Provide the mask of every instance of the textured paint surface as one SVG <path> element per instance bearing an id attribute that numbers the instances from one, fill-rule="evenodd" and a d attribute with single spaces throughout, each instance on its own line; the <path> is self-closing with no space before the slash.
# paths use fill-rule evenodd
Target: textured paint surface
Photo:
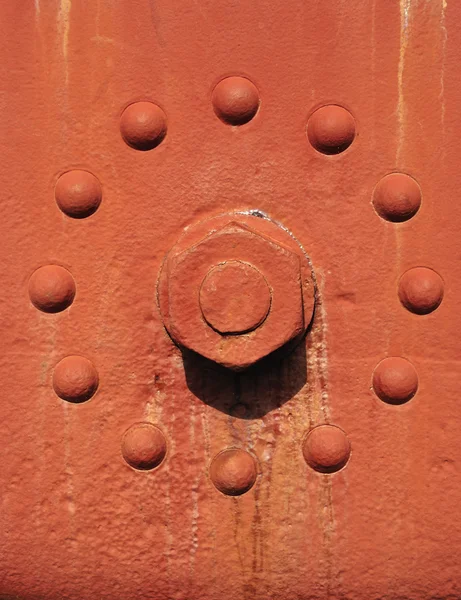
<path id="1" fill-rule="evenodd" d="M 264 217 L 240 213 L 230 213 L 199 223 L 194 227 L 188 228 L 185 233 L 171 250 L 163 265 L 158 287 L 158 301 L 164 323 L 173 340 L 180 346 L 227 367 L 237 370 L 247 368 L 277 351 L 286 355 L 304 335 L 313 318 L 315 299 L 314 280 L 309 260 L 300 246 L 288 232 L 278 224 Z M 237 259 L 257 270 L 269 286 L 270 304 L 260 319 L 245 334 L 245 329 L 226 336 L 208 322 L 201 303 L 207 299 L 202 294 L 210 268 L 223 264 L 229 268 Z M 215 307 L 219 312 L 226 303 L 227 320 L 232 321 L 232 303 L 228 304 L 226 286 L 216 290 Z M 240 301 L 242 318 L 253 320 L 250 303 Z M 238 303 L 238 291 L 232 296 Z"/>
<path id="2" fill-rule="evenodd" d="M 243 0 L 155 0 L 0 1 L 0 129 L 2 232 L 1 295 L 0 599 L 5 600 L 297 600 L 420 600 L 460 598 L 461 482 L 459 299 L 461 295 L 459 126 L 461 119 L 461 5 L 454 0 L 311 0 L 274 0 L 268 4 Z M 289 357 L 269 369 L 235 373 L 183 356 L 165 332 L 156 303 L 156 283 L 165 255 L 188 226 L 226 211 L 259 209 L 291 231 L 311 258 L 318 289 L 315 318 L 305 341 Z M 354 118 L 357 136 L 344 152 L 327 156 L 311 147 L 306 132 L 308 118 L 322 105 L 343 106 Z M 402 223 L 387 222 L 372 208 L 373 189 L 391 171 L 409 174 L 421 188 L 422 202 L 415 216 Z M 316 473 L 303 459 L 302 444 L 310 428 L 327 423 L 341 428 L 352 446 L 347 465 L 335 473 Z M 216 117 L 211 94 L 219 82 L 229 76 L 245 77 L 255 85 L 261 100 L 256 115 L 243 126 L 231 126 Z M 143 153 L 123 142 L 119 117 L 134 102 L 152 102 L 166 114 L 167 134 L 157 147 Z M 88 218 L 72 219 L 58 208 L 54 189 L 59 176 L 73 169 L 92 173 L 102 185 L 102 202 Z M 71 305 L 56 314 L 39 311 L 29 299 L 29 277 L 44 265 L 61 265 L 73 276 L 76 292 Z M 238 497 L 222 494 L 210 479 L 212 459 L 231 447 L 246 451 L 258 462 L 255 485 Z M 418 315 L 403 307 L 397 291 L 402 274 L 417 266 L 434 270 L 444 281 L 443 301 L 431 314 Z M 373 371 L 387 357 L 406 358 L 417 372 L 418 388 L 413 398 L 399 406 L 379 400 L 372 388 Z M 53 388 L 53 369 L 67 356 L 84 356 L 97 371 L 98 389 L 88 401 L 74 404 L 58 397 Z M 120 448 L 125 431 L 139 423 L 151 423 L 165 436 L 166 454 L 160 465 L 150 470 L 133 469 L 124 459 Z M 135 451 L 146 456 L 145 437 Z"/>

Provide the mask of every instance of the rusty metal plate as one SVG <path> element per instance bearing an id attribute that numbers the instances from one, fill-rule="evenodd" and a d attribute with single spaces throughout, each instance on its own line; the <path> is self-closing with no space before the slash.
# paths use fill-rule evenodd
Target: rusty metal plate
<path id="1" fill-rule="evenodd" d="M 274 0 L 265 3 L 242 0 L 112 0 L 4 0 L 0 3 L 2 208 L 1 339 L 0 598 L 24 600 L 268 600 L 424 600 L 461 598 L 460 449 L 459 344 L 461 285 L 459 127 L 460 115 L 461 5 L 453 0 Z"/>

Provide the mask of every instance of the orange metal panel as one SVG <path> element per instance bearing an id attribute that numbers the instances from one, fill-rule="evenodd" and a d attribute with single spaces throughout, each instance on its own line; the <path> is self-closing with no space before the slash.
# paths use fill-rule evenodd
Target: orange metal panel
<path id="1" fill-rule="evenodd" d="M 456 599 L 461 597 L 460 438 L 459 366 L 461 361 L 459 302 L 461 295 L 459 125 L 460 120 L 461 4 L 453 0 L 270 0 L 199 0 L 1 0 L 0 5 L 0 121 L 2 240 L 0 311 L 2 326 L 0 428 L 0 599 L 192 600 Z"/>

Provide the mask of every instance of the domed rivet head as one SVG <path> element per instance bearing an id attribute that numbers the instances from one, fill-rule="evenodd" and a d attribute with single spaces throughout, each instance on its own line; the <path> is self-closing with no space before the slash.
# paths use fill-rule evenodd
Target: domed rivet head
<path id="1" fill-rule="evenodd" d="M 307 134 L 309 141 L 314 148 L 318 151 L 325 154 L 337 154 L 346 150 L 353 143 L 356 133 L 356 128 L 355 121 L 350 112 L 341 106 L 333 105 L 327 105 L 316 110 L 309 119 L 307 129 Z"/>
<path id="2" fill-rule="evenodd" d="M 256 481 L 258 471 L 256 462 L 252 455 L 241 449 L 226 449 L 218 454 L 213 460 L 210 466 L 210 477 L 215 487 L 225 495 L 236 496 L 241 495 L 250 490 Z"/>
<path id="3" fill-rule="evenodd" d="M 230 261 L 214 267 L 209 271 L 202 284 L 200 291 L 200 305 L 204 318 L 211 327 L 222 334 L 241 334 L 256 329 L 265 319 L 270 309 L 271 299 L 270 289 L 263 275 L 252 265 L 239 261 Z"/>
<path id="4" fill-rule="evenodd" d="M 29 281 L 29 294 L 31 301 L 35 307 L 44 312 L 51 313 L 61 312 L 70 306 L 75 296 L 76 291 L 74 279 L 70 273 L 63 267 L 56 265 L 49 265 L 38 268 L 32 275 Z"/>
<path id="5" fill-rule="evenodd" d="M 380 362 L 377 366 L 373 374 L 373 388 L 377 396 L 385 402 L 393 404 L 401 404 L 406 402 L 412 398 L 416 393 L 418 388 L 418 378 L 417 373 L 413 365 L 406 359 L 399 357 L 388 357 Z"/>
<path id="6" fill-rule="evenodd" d="M 221 80 L 216 86 L 212 94 L 212 102 L 215 113 L 224 122 L 231 125 L 241 125 L 246 123 L 252 119 L 257 113 L 260 103 L 260 99 L 258 91 L 255 85 L 249 80 L 243 77 L 233 76 Z"/>
<path id="7" fill-rule="evenodd" d="M 128 145 L 135 149 L 143 151 L 151 150 L 160 144 L 166 136 L 167 128 L 167 120 L 164 111 L 158 106 L 150 102 L 135 102 L 128 106 L 123 112 L 120 121 L 120 129 L 122 137 Z"/>
<path id="8" fill-rule="evenodd" d="M 401 302 L 405 308 L 414 313 L 421 315 L 427 314 L 433 312 L 441 304 L 444 293 L 444 283 L 440 275 L 430 268 L 422 267 L 418 267 L 407 270 L 402 276 L 400 280 L 398 294 Z"/>
<path id="9" fill-rule="evenodd" d="M 68 356 L 63 359 L 56 365 L 53 375 L 53 386 L 56 393 L 59 397 L 69 402 L 80 403 L 89 400 L 94 394 L 98 387 L 99 379 L 97 371 L 91 361 L 84 357 L 80 356 Z"/>
<path id="10" fill-rule="evenodd" d="M 403 222 L 413 217 L 419 209 L 421 204 L 421 191 L 417 182 L 411 177 L 402 173 L 392 173 L 382 178 L 376 186 L 373 195 L 373 205 L 379 216 L 388 221 L 395 222 Z"/>
<path id="11" fill-rule="evenodd" d="M 351 450 L 350 443 L 346 435 L 339 427 L 331 425 L 320 425 L 308 432 L 303 444 L 303 455 L 308 465 L 315 470 L 324 473 L 331 473 L 339 470 L 345 466 L 349 458 Z"/>
<path id="12" fill-rule="evenodd" d="M 102 189 L 99 181 L 92 173 L 82 170 L 73 170 L 65 173 L 59 177 L 55 187 L 55 199 L 60 209 L 68 216 L 77 219 L 85 218 L 93 214 L 98 208 L 101 202 L 102 196 Z"/>
<path id="13" fill-rule="evenodd" d="M 139 423 L 130 427 L 123 436 L 121 449 L 123 458 L 132 467 L 138 470 L 150 470 L 159 466 L 163 461 L 166 455 L 167 447 L 164 434 L 156 427 L 149 423 Z"/>

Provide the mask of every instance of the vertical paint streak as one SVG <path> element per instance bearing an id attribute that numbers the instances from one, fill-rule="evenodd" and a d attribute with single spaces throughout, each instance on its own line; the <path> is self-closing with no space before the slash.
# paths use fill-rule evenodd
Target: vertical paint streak
<path id="1" fill-rule="evenodd" d="M 440 18 L 442 37 L 442 50 L 441 65 L 440 88 L 441 114 L 441 123 L 442 135 L 445 136 L 445 95 L 444 74 L 446 53 L 446 49 L 448 37 L 446 26 L 446 19 L 445 14 L 447 7 L 447 0 L 441 0 L 441 20 Z M 442 145 L 443 151 L 444 153 L 445 144 L 443 141 Z"/>
<path id="2" fill-rule="evenodd" d="M 312 271 L 316 284 L 317 289 L 316 296 L 316 304 L 314 322 L 309 335 L 310 341 L 308 349 L 308 367 L 314 374 L 313 387 L 308 400 L 309 406 L 308 411 L 309 423 L 309 427 L 317 424 L 320 422 L 330 422 L 329 400 L 328 381 L 329 381 L 328 374 L 329 367 L 328 363 L 327 334 L 328 330 L 326 309 L 323 300 L 324 292 L 325 276 L 323 273 L 319 278 L 320 272 L 318 268 L 316 277 Z"/>
<path id="3" fill-rule="evenodd" d="M 335 580 L 334 574 L 333 553 L 335 527 L 333 511 L 332 492 L 332 483 L 330 478 L 319 480 L 318 495 L 318 506 L 317 511 L 319 526 L 322 532 L 322 553 L 323 557 L 322 564 L 324 572 L 324 576 L 326 583 L 326 598 L 332 598 L 332 584 Z"/>
<path id="4" fill-rule="evenodd" d="M 325 420 L 327 423 L 330 419 L 329 405 L 328 400 L 329 396 L 328 389 L 328 354 L 326 338 L 327 334 L 327 317 L 324 302 L 320 299 L 318 308 L 319 310 L 321 334 L 321 339 L 317 348 L 317 372 L 319 373 L 321 386 L 321 409 Z"/>
<path id="5" fill-rule="evenodd" d="M 36 22 L 38 22 L 40 18 L 40 0 L 34 0 Z"/>
<path id="6" fill-rule="evenodd" d="M 372 113 L 374 121 L 371 130 L 372 140 L 374 145 L 375 140 L 376 120 L 375 116 L 377 111 L 375 110 L 376 104 L 376 87 L 375 83 L 376 61 L 376 0 L 373 0 L 372 8 L 371 21 L 371 67 L 372 89 Z"/>
<path id="7" fill-rule="evenodd" d="M 38 403 L 35 413 L 36 428 L 38 433 L 36 443 L 41 445 L 37 449 L 38 468 L 35 470 L 36 486 L 37 493 L 36 496 L 37 502 L 38 522 L 34 521 L 37 529 L 46 519 L 43 514 L 45 503 L 39 501 L 40 498 L 46 497 L 46 493 L 43 484 L 46 479 L 46 474 L 49 467 L 46 459 L 47 445 L 46 423 L 48 414 L 47 400 L 49 396 L 49 391 L 51 368 L 57 363 L 57 345 L 58 327 L 57 323 L 39 316 L 39 325 L 37 333 L 41 330 L 40 336 L 44 339 L 48 340 L 48 348 L 44 351 L 40 365 L 37 399 Z"/>
<path id="8" fill-rule="evenodd" d="M 199 483 L 201 475 L 199 474 L 195 479 L 191 491 L 191 530 L 190 541 L 191 545 L 189 558 L 190 558 L 189 564 L 191 577 L 194 574 L 195 560 L 198 544 L 198 520 L 199 516 L 198 499 L 198 495 Z M 190 409 L 190 417 L 189 438 L 190 448 L 194 449 L 193 456 L 194 464 L 197 459 L 196 447 L 197 449 L 195 428 L 196 424 L 196 406 L 194 402 L 191 402 Z"/>
<path id="9" fill-rule="evenodd" d="M 65 490 L 64 495 L 65 503 L 69 516 L 69 522 L 71 534 L 69 540 L 73 540 L 74 526 L 73 520 L 76 510 L 74 495 L 74 485 L 73 476 L 71 444 L 72 426 L 67 402 L 62 402 L 64 421 L 64 468 Z"/>
<path id="10" fill-rule="evenodd" d="M 65 65 L 65 75 L 66 85 L 68 82 L 68 48 L 69 30 L 70 24 L 69 20 L 71 7 L 71 0 L 60 0 L 60 6 L 58 16 L 58 29 L 60 34 L 62 38 L 62 54 L 64 59 Z"/>
<path id="11" fill-rule="evenodd" d="M 172 497 L 174 497 L 174 491 L 172 496 L 172 483 L 171 478 L 167 478 L 167 485 L 165 493 L 165 512 L 167 525 L 165 529 L 165 540 L 166 570 L 167 574 L 170 578 L 174 567 L 172 564 L 172 556 L 174 549 L 175 542 L 172 527 L 174 520 Z M 165 417 L 165 427 L 168 434 L 169 444 L 169 454 L 170 460 L 174 459 L 176 451 L 175 436 L 175 416 L 177 413 L 176 398 L 176 394 L 170 393 L 171 412 L 169 411 Z M 169 370 L 174 371 L 175 367 L 172 363 Z"/>
<path id="12" fill-rule="evenodd" d="M 397 107 L 398 129 L 398 142 L 396 158 L 396 165 L 398 166 L 400 162 L 403 143 L 404 143 L 406 110 L 404 98 L 404 84 L 403 79 L 405 64 L 405 57 L 408 44 L 409 32 L 409 24 L 411 4 L 411 0 L 400 0 L 400 48 L 398 68 L 398 102 Z"/>
<path id="13" fill-rule="evenodd" d="M 323 416 L 323 421 L 328 422 L 330 418 L 328 384 L 328 355 L 326 339 L 327 333 L 327 318 L 325 306 L 323 302 L 324 281 L 324 277 L 320 280 L 316 275 L 316 271 L 313 266 L 311 259 L 298 239 L 285 227 L 281 223 L 275 222 L 292 237 L 302 249 L 310 266 L 312 277 L 316 287 L 316 314 L 310 334 L 312 342 L 312 355 L 308 357 L 308 365 L 313 366 L 316 374 L 316 378 L 320 387 L 320 410 Z M 312 408 L 316 408 L 309 399 L 308 403 L 309 423 L 310 428 L 312 425 Z"/>
<path id="14" fill-rule="evenodd" d="M 199 509 L 198 503 L 199 497 L 199 486 L 201 477 L 201 473 L 199 473 L 194 481 L 191 492 L 192 507 L 191 520 L 191 539 L 190 562 L 190 571 L 192 578 L 194 574 L 195 559 L 198 548 L 198 531 Z"/>

